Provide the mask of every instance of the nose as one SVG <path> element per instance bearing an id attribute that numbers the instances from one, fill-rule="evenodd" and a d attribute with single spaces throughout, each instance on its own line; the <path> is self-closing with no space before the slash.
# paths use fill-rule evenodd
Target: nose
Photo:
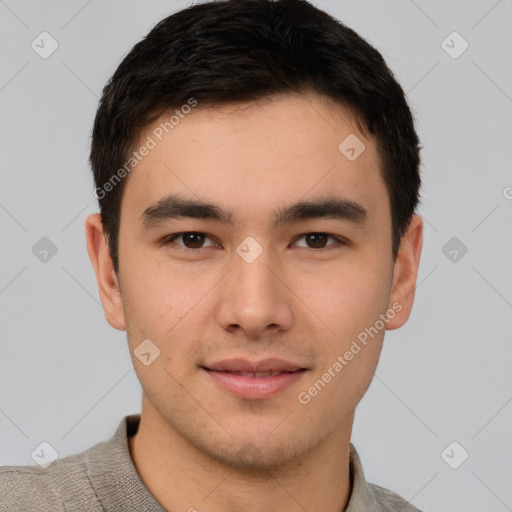
<path id="1" fill-rule="evenodd" d="M 244 338 L 256 340 L 264 338 L 271 334 L 290 329 L 293 322 L 292 300 L 293 294 L 286 284 L 285 271 L 271 256 L 270 252 L 265 249 L 256 259 L 250 263 L 236 253 L 233 256 L 233 265 L 231 270 L 226 276 L 217 312 L 219 324 L 225 329 L 233 333 L 239 331 Z"/>

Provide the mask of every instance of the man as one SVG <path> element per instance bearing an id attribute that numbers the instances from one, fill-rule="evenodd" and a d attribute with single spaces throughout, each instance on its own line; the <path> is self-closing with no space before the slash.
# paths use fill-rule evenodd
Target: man
<path id="1" fill-rule="evenodd" d="M 143 389 L 142 414 L 124 417 L 114 437 L 84 452 L 57 460 L 48 467 L 6 467 L 0 472 L 2 510 L 300 511 L 415 511 L 415 507 L 394 493 L 366 482 L 355 447 L 350 442 L 355 409 L 369 386 L 379 358 L 386 329 L 397 329 L 407 321 L 412 307 L 422 244 L 422 220 L 415 212 L 419 196 L 419 143 L 404 95 L 378 52 L 351 30 L 304 0 L 232 0 L 194 5 L 161 21 L 125 58 L 105 88 L 94 124 L 91 160 L 101 212 L 86 218 L 87 243 L 107 321 L 116 329 L 125 330 L 134 366 Z"/>

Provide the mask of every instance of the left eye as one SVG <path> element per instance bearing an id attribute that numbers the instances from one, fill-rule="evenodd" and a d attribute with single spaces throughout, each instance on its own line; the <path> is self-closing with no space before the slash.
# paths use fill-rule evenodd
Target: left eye
<path id="1" fill-rule="evenodd" d="M 175 243 L 175 240 L 181 239 L 183 243 L 176 244 L 189 249 L 199 249 L 206 247 L 218 246 L 218 244 L 212 241 L 205 233 L 197 232 L 185 232 L 183 233 L 178 233 L 166 238 L 163 242 L 165 244 Z M 298 246 L 315 249 L 322 249 L 328 247 L 337 243 L 342 244 L 346 243 L 342 239 L 325 233 L 308 233 L 301 236 L 296 240 L 305 239 L 307 245 Z M 328 239 L 335 240 L 334 244 L 327 244 Z M 203 245 L 206 240 L 210 240 L 210 244 L 206 246 Z"/>
<path id="2" fill-rule="evenodd" d="M 339 243 L 345 243 L 340 238 L 324 233 L 308 233 L 301 236 L 298 240 L 305 238 L 309 244 L 313 245 L 308 248 L 322 249 L 329 246 L 334 244 L 327 245 L 326 243 L 328 239 L 332 239 Z"/>

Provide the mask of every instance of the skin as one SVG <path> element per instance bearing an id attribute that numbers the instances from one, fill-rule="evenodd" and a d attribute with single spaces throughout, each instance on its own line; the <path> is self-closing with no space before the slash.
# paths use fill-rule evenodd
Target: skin
<path id="1" fill-rule="evenodd" d="M 114 273 L 99 214 L 91 214 L 86 221 L 87 243 L 107 321 L 116 329 L 126 330 L 132 360 L 143 390 L 141 421 L 138 434 L 129 440 L 130 452 L 142 481 L 166 510 L 249 511 L 344 510 L 350 497 L 349 446 L 355 408 L 368 388 L 377 365 L 386 329 L 397 329 L 407 321 L 412 307 L 422 244 L 423 220 L 414 215 L 395 262 L 392 256 L 390 206 L 375 141 L 361 134 L 349 109 L 316 94 L 276 96 L 248 104 L 194 109 L 137 165 L 128 178 L 122 202 L 119 239 L 120 275 Z M 296 383 L 270 398 L 249 400 L 234 397 L 218 387 L 199 365 L 236 356 L 255 361 L 276 356 L 309 369 Z M 335 192 L 361 204 L 368 210 L 368 221 L 362 226 L 340 219 L 315 219 L 273 228 L 270 216 L 275 209 L 302 199 L 311 199 Z M 150 230 L 143 229 L 139 217 L 146 208 L 171 192 L 221 205 L 233 212 L 233 227 L 212 221 L 184 218 L 169 221 Z M 356 336 L 396 304 L 402 308 L 306 406 L 298 402 L 297 395 L 314 384 L 351 345 Z M 367 148 L 355 161 L 349 161 L 337 148 L 349 134 L 356 134 Z M 248 235 L 257 240 L 264 252 L 250 265 L 235 250 Z M 159 348 L 161 355 L 145 367 L 133 352 L 147 337 Z M 167 236 L 189 230 L 207 234 L 203 247 L 181 238 L 168 245 L 160 244 Z M 302 235 L 323 232 L 346 239 L 347 245 L 327 238 L 323 250 Z M 140 135 L 140 144 L 162 120 L 158 120 Z"/>

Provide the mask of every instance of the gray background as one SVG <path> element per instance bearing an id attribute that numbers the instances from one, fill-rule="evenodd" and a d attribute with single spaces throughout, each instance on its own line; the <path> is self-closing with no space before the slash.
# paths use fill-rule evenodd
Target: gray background
<path id="1" fill-rule="evenodd" d="M 423 145 L 423 203 L 419 212 L 425 219 L 424 247 L 413 314 L 402 330 L 388 332 L 376 377 L 357 411 L 353 434 L 368 480 L 392 489 L 425 511 L 512 511 L 512 335 L 512 228 L 512 87 L 512 0 L 449 1 L 350 1 L 318 0 L 314 3 L 352 27 L 379 49 L 407 92 Z M 112 329 L 105 321 L 85 243 L 84 218 L 98 208 L 87 161 L 91 128 L 101 90 L 125 54 L 157 21 L 191 2 L 181 1 L 44 1 L 0 0 L 0 109 L 1 172 L 0 203 L 0 319 L 1 325 L 0 386 L 0 464 L 35 464 L 30 455 L 42 440 L 50 443 L 63 456 L 82 451 L 112 435 L 122 416 L 140 411 L 141 390 L 130 360 L 124 333 Z M 30 46 L 43 30 L 49 32 L 60 46 L 48 59 L 42 59 Z M 454 440 L 470 454 L 458 469 L 452 469 L 440 454 Z M 42 237 L 50 238 L 58 252 L 44 263 L 31 250 Z M 463 41 L 446 37 L 455 30 L 470 44 L 457 59 L 444 50 L 459 53 Z M 460 446 L 449 454 L 451 462 L 461 460 Z M 442 249 L 453 236 L 455 245 Z"/>

